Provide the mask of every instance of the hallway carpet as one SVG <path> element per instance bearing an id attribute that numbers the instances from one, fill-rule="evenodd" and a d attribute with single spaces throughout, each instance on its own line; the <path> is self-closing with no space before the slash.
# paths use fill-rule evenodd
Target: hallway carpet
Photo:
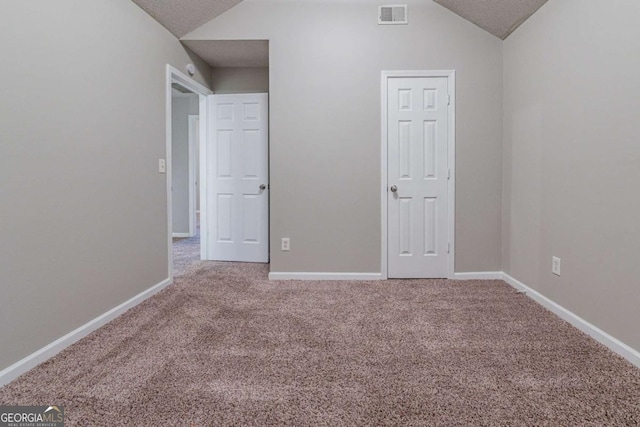
<path id="1" fill-rule="evenodd" d="M 569 426 L 638 425 L 640 421 L 640 371 L 500 281 L 393 280 L 385 282 L 268 282 L 267 266 L 254 264 L 196 262 L 171 286 L 0 390 L 0 404 L 64 405 L 68 426 L 158 426 L 395 425 L 418 426 L 532 425 Z"/>

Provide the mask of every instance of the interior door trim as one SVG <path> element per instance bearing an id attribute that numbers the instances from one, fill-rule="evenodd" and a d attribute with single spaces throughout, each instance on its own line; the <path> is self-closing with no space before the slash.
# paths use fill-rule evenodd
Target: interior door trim
<path id="1" fill-rule="evenodd" d="M 381 271 L 382 279 L 388 279 L 388 203 L 387 198 L 388 184 L 388 81 L 393 78 L 409 78 L 442 77 L 447 78 L 450 97 L 448 109 L 449 116 L 448 161 L 450 172 L 450 178 L 448 182 L 448 239 L 449 243 L 448 264 L 448 278 L 453 279 L 455 275 L 455 155 L 456 128 L 455 123 L 455 70 L 404 70 L 400 71 L 381 71 L 381 78 L 381 194 Z"/>

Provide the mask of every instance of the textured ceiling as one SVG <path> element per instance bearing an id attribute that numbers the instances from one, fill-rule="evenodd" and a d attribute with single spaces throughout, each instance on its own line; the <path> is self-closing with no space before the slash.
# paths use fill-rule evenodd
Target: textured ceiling
<path id="1" fill-rule="evenodd" d="M 434 1 L 503 40 L 525 21 L 543 5 L 548 1 L 546 0 L 434 0 Z"/>
<path id="2" fill-rule="evenodd" d="M 243 0 L 131 0 L 139 6 L 177 37 L 180 38 L 185 35 L 213 19 L 241 2 Z"/>
<path id="3" fill-rule="evenodd" d="M 540 8 L 548 0 L 434 0 L 434 1 L 503 40 L 521 24 Z M 139 6 L 176 36 L 180 38 L 210 21 L 241 2 L 243 0 L 131 0 Z M 197 53 L 197 49 L 192 49 Z"/>
<path id="4" fill-rule="evenodd" d="M 182 43 L 205 61 L 212 67 L 216 68 L 237 67 L 269 67 L 269 42 L 266 40 L 183 40 Z"/>

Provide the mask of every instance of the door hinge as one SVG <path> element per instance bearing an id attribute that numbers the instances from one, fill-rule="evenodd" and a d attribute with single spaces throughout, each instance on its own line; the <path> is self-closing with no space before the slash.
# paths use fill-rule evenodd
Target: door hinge
<path id="1" fill-rule="evenodd" d="M 448 174 L 447 179 L 450 180 L 451 176 L 451 169 L 448 169 Z"/>
<path id="2" fill-rule="evenodd" d="M 448 95 L 448 105 L 451 105 L 451 95 Z"/>
<path id="3" fill-rule="evenodd" d="M 450 254 L 450 246 L 451 246 L 449 242 L 448 245 L 447 253 Z"/>

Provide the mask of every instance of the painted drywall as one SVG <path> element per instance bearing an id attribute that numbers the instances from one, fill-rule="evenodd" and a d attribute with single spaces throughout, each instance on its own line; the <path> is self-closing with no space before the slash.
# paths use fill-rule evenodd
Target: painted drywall
<path id="1" fill-rule="evenodd" d="M 457 73 L 457 161 L 456 271 L 495 271 L 501 268 L 502 128 L 502 41 L 433 2 L 409 1 L 409 26 L 377 26 L 378 3 L 371 0 L 347 2 L 247 0 L 188 35 L 183 39 L 268 39 L 270 43 L 270 113 L 271 235 L 271 272 L 381 272 L 381 202 L 380 197 L 381 105 L 381 70 L 455 69 Z M 291 238 L 291 252 L 279 251 L 281 237 Z"/>
<path id="2" fill-rule="evenodd" d="M 640 262 L 640 199 L 637 192 L 640 179 L 640 26 L 640 3 L 635 0 L 619 0 L 613 3 L 594 0 L 551 0 L 504 42 L 504 190 L 504 268 L 509 274 L 634 348 L 640 351 Z M 562 259 L 560 278 L 551 273 L 552 255 Z"/>
<path id="3" fill-rule="evenodd" d="M 198 115 L 199 111 L 199 98 L 195 94 L 190 96 L 179 95 L 172 97 L 172 189 L 172 214 L 173 232 L 183 234 L 189 232 L 189 115 Z M 197 157 L 195 161 L 197 164 Z"/>
<path id="4" fill-rule="evenodd" d="M 158 174 L 158 158 L 166 158 L 165 87 L 166 63 L 184 71 L 186 63 L 194 62 L 198 69 L 196 77 L 203 84 L 210 78 L 210 67 L 187 53 L 177 39 L 130 0 L 93 0 L 19 1 L 3 1 L 0 17 L 0 47 L 3 65 L 0 69 L 0 244 L 0 366 L 1 370 L 168 277 L 166 175 Z"/>
<path id="5" fill-rule="evenodd" d="M 269 93 L 269 68 L 213 68 L 212 71 L 211 81 L 213 89 L 216 94 L 258 93 Z"/>

